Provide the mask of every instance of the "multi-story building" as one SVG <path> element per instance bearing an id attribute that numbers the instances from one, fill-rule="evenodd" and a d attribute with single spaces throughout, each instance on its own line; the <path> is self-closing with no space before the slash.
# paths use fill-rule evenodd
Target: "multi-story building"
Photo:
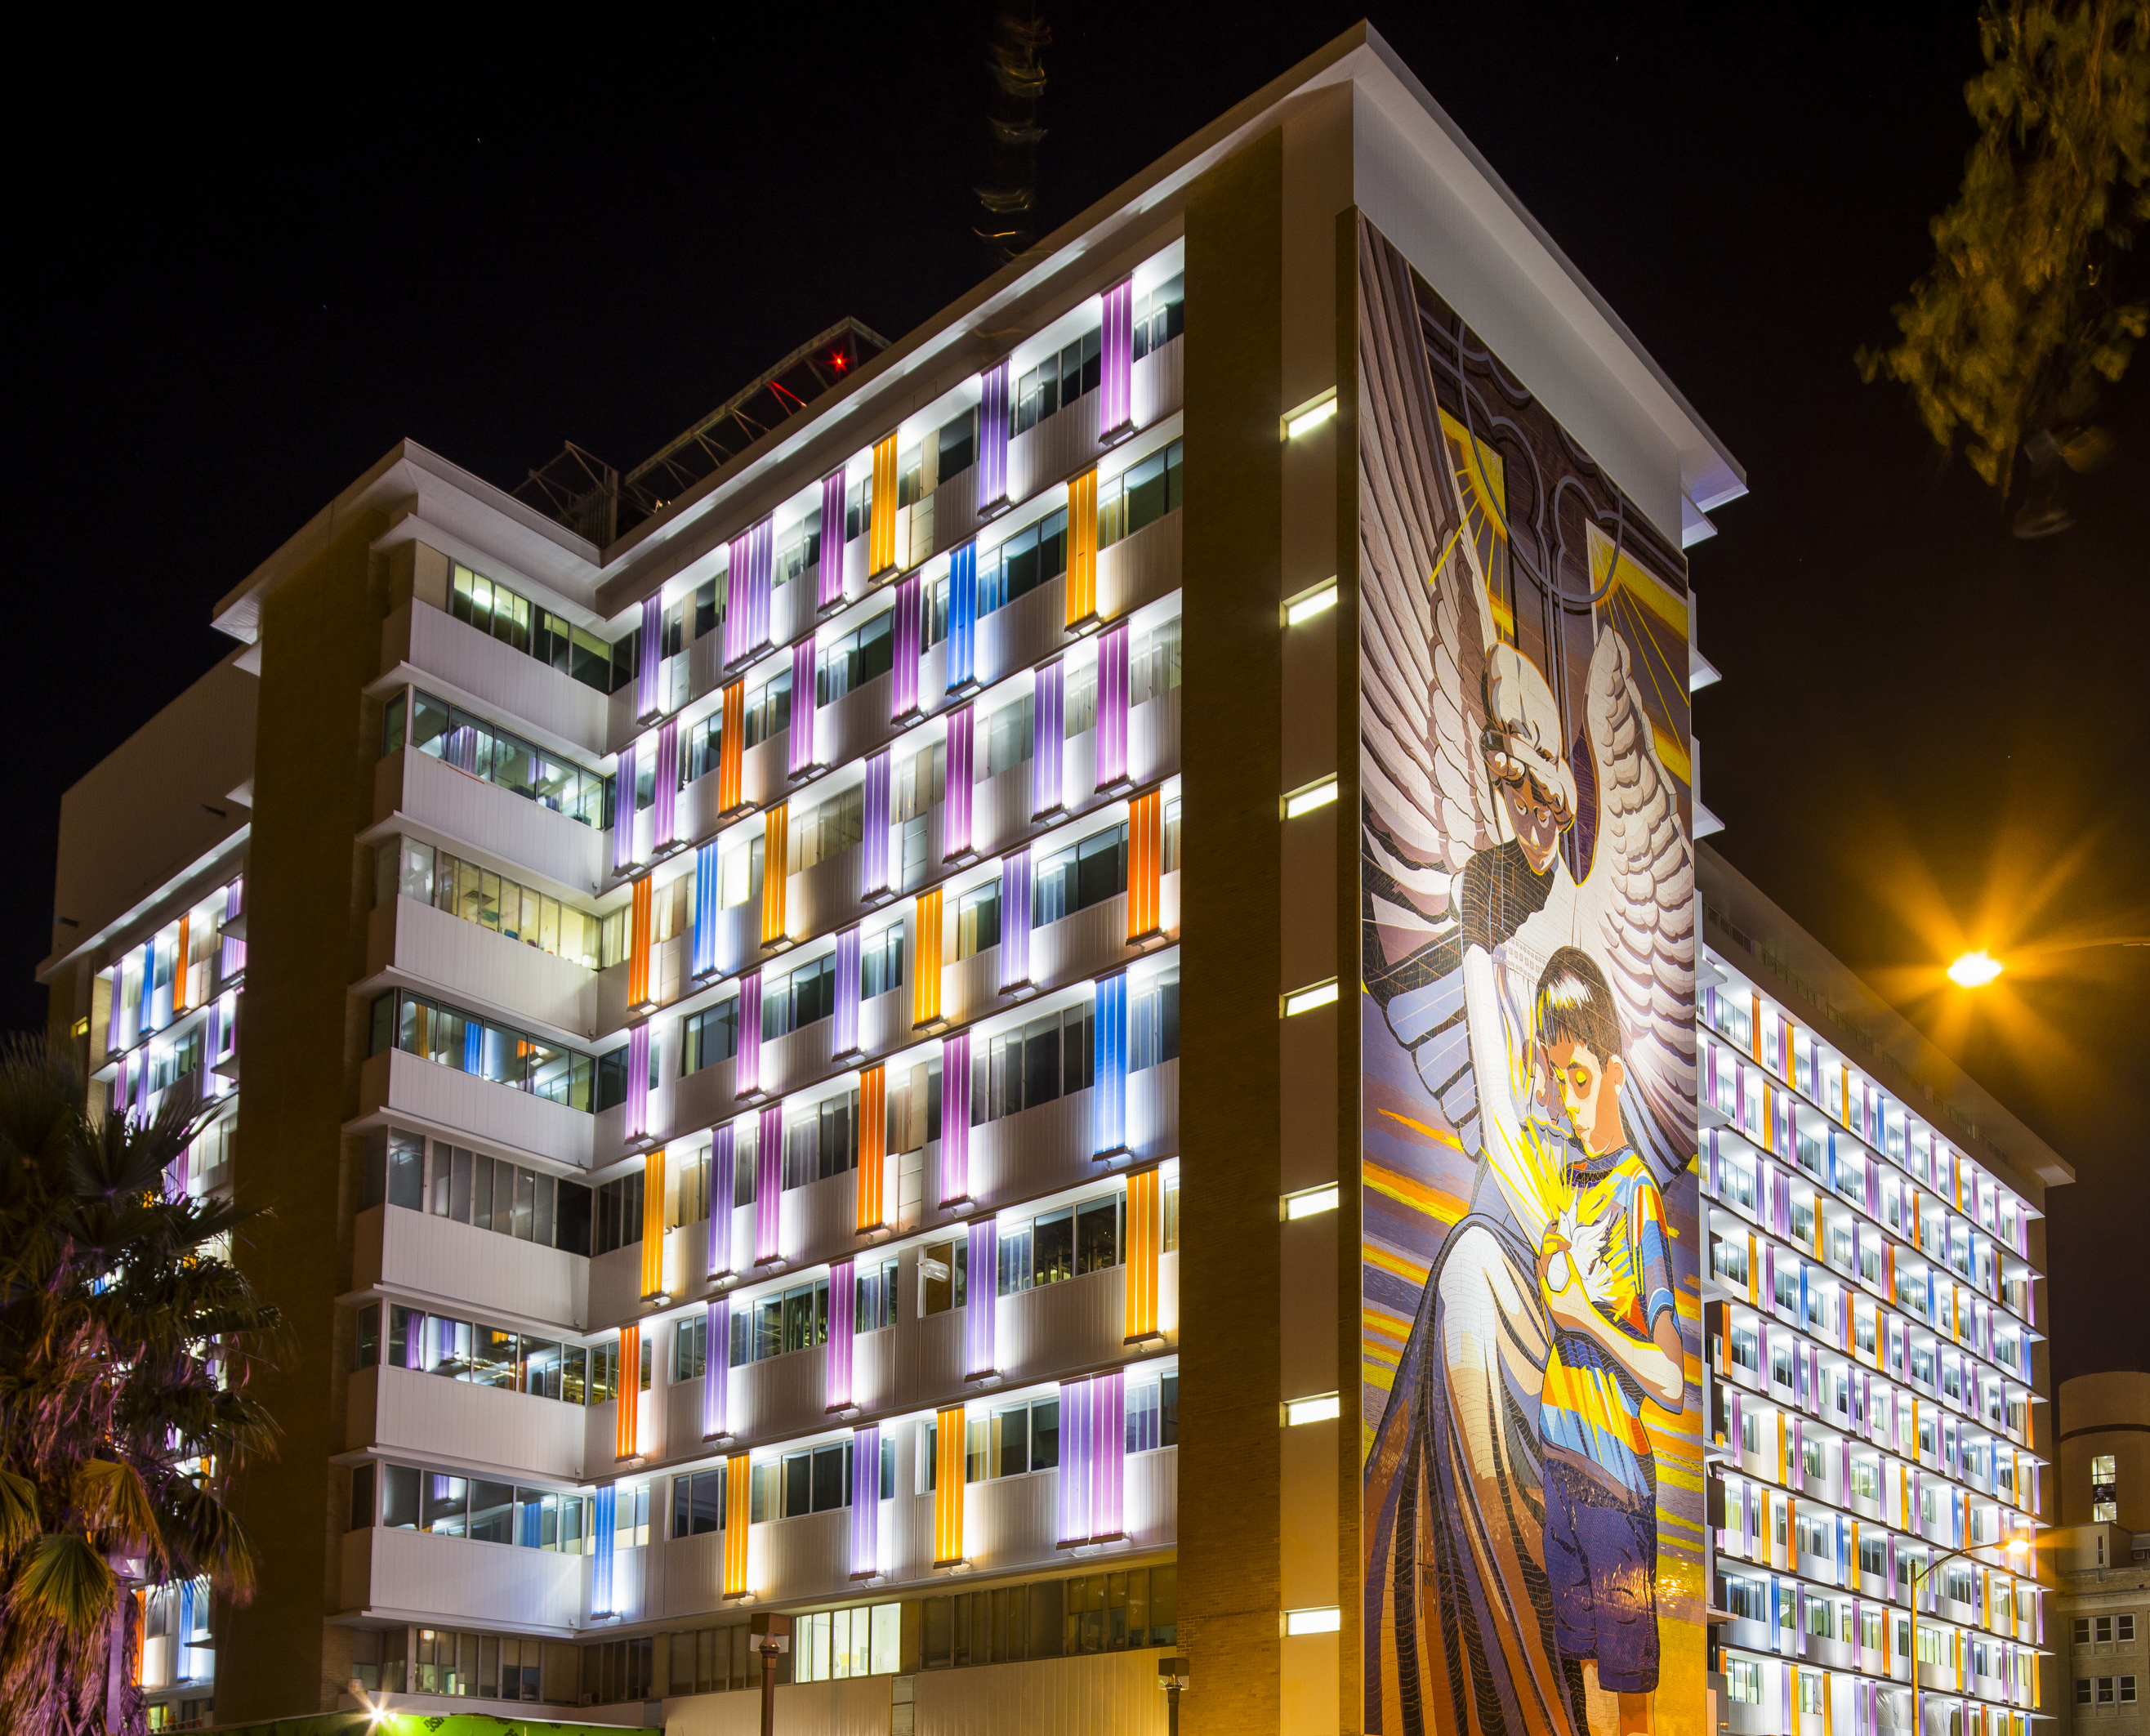
<path id="1" fill-rule="evenodd" d="M 2054 1635 L 2038 1554 L 2053 1449 L 2040 1315 L 2045 1188 L 2073 1179 L 2067 1165 L 1722 859 L 1704 850 L 1699 877 L 1708 966 L 1698 996 L 1708 1421 L 1703 1449 L 1712 1567 L 1712 1682 L 1722 1727 L 1737 1732 L 1921 1730 L 1966 1736 L 2016 1736 L 2055 1713 Z M 1914 1725 L 1910 1662 L 1915 1654 L 1923 1708 Z"/>
<path id="2" fill-rule="evenodd" d="M 1492 1714 L 1552 1625 L 1472 1602 L 1472 1586 L 1543 1593 L 1533 1418 L 1455 1385 L 1469 1350 L 1426 1250 L 1496 1208 L 1440 1168 L 1481 1148 L 1455 1052 L 1453 868 L 1476 948 L 1546 961 L 1470 902 L 1488 855 L 1507 891 L 1604 899 L 1592 859 L 1663 848 L 1659 1048 L 1700 1065 L 1653 1113 L 1702 1136 L 1673 1152 L 1673 1312 L 1690 1375 L 1655 1482 L 1670 1586 L 1698 1574 L 1668 1728 L 1702 1721 L 1705 1643 L 1726 1724 L 1746 1731 L 1902 1728 L 1910 1605 L 1934 1736 L 2022 1736 L 2035 1698 L 2042 1604 L 2006 1547 L 2039 1523 L 2038 1205 L 2067 1167 L 1689 836 L 1705 829 L 1684 709 L 1693 620 L 1680 551 L 1744 486 L 1718 442 L 1409 73 L 1363 28 L 1331 43 L 899 343 L 846 322 L 627 475 L 558 463 L 512 495 L 408 442 L 386 454 L 216 606 L 237 649 L 68 795 L 48 983 L 104 1113 L 146 1113 L 177 1089 L 214 1104 L 178 1184 L 274 1208 L 236 1251 L 300 1346 L 266 1385 L 283 1451 L 243 1480 L 263 1584 L 244 1607 L 181 1586 L 147 1599 L 144 1678 L 160 1720 L 232 1723 L 362 1704 L 702 1730 L 743 1721 L 753 1612 L 796 1618 L 780 1690 L 793 1728 L 1159 1728 L 1158 1657 L 1188 1658 L 1189 1729 L 1397 1730 L 1390 1676 L 1442 1622 L 1510 1623 L 1514 1653 L 1451 1653 L 1489 1729 L 1628 1727 L 1628 1693 L 1555 1659 L 1537 1716 Z M 1514 1444 L 1526 1486 L 1478 1561 L 1411 1557 L 1364 1490 L 1408 1460 L 1465 1486 Z M 1542 1298 L 1515 1299 L 1510 1396 L 1545 1375 Z M 1409 860 L 1401 810 L 1453 801 L 1476 817 Z M 1416 951 L 1356 1017 L 1341 985 L 1389 941 Z M 1439 1269 L 1505 1279 L 1484 1238 L 1456 1237 Z M 1395 1591 L 1416 1574 L 1426 1623 L 1405 1636 Z"/>
<path id="3" fill-rule="evenodd" d="M 2072 1378 L 2059 1385 L 2056 1409 L 2060 1518 L 2052 1542 L 2059 1583 L 2055 1651 L 2063 1660 L 2057 1710 L 2063 1728 L 2139 1728 L 2145 1695 L 2150 1695 L 2150 1373 L 2117 1370 Z"/>

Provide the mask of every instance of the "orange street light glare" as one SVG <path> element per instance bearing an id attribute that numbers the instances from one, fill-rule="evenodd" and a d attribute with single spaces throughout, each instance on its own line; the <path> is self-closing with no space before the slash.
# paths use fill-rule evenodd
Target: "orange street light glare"
<path id="1" fill-rule="evenodd" d="M 1990 984 L 2003 973 L 2004 966 L 1984 950 L 1965 953 L 1952 962 L 1946 971 L 1950 979 L 1963 988 L 1976 988 Z"/>

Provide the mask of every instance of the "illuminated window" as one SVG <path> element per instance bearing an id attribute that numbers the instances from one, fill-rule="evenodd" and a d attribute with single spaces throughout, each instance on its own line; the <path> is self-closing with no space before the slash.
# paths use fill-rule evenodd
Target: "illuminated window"
<path id="1" fill-rule="evenodd" d="M 1340 1414 L 1340 1396 L 1334 1393 L 1320 1396 L 1289 1401 L 1285 1407 L 1285 1421 L 1288 1426 L 1297 1426 L 1338 1418 Z"/>
<path id="2" fill-rule="evenodd" d="M 1340 1608 L 1336 1607 L 1294 1610 L 1286 1612 L 1285 1623 L 1287 1634 L 1294 1636 L 1340 1632 Z"/>

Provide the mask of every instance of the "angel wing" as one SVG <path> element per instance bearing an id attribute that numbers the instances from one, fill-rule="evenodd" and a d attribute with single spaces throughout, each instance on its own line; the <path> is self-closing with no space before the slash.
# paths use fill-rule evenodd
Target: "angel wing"
<path id="1" fill-rule="evenodd" d="M 1623 634 L 1608 628 L 1597 640 L 1588 673 L 1587 714 L 1600 813 L 1592 871 L 1578 894 L 1577 940 L 1598 956 L 1616 998 L 1627 1045 L 1628 1082 L 1622 1096 L 1630 1128 L 1662 1185 L 1690 1163 L 1696 1149 L 1694 997 L 1696 948 L 1693 853 L 1679 816 L 1675 790 L 1658 756 L 1651 724 L 1631 674 L 1631 654 Z"/>

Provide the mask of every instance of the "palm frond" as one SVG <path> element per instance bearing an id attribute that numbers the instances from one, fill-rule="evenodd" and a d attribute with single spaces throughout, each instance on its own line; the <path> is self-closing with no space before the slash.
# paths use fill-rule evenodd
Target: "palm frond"
<path id="1" fill-rule="evenodd" d="M 13 1471 L 0 1468 L 0 1557 L 10 1557 L 39 1533 L 39 1506 L 36 1486 L 30 1480 Z"/>
<path id="2" fill-rule="evenodd" d="M 110 1566 L 78 1532 L 59 1532 L 43 1534 L 32 1547 L 17 1578 L 11 1604 L 16 1609 L 53 1623 L 76 1639 L 88 1639 L 111 1616 L 118 1594 L 118 1581 Z"/>

